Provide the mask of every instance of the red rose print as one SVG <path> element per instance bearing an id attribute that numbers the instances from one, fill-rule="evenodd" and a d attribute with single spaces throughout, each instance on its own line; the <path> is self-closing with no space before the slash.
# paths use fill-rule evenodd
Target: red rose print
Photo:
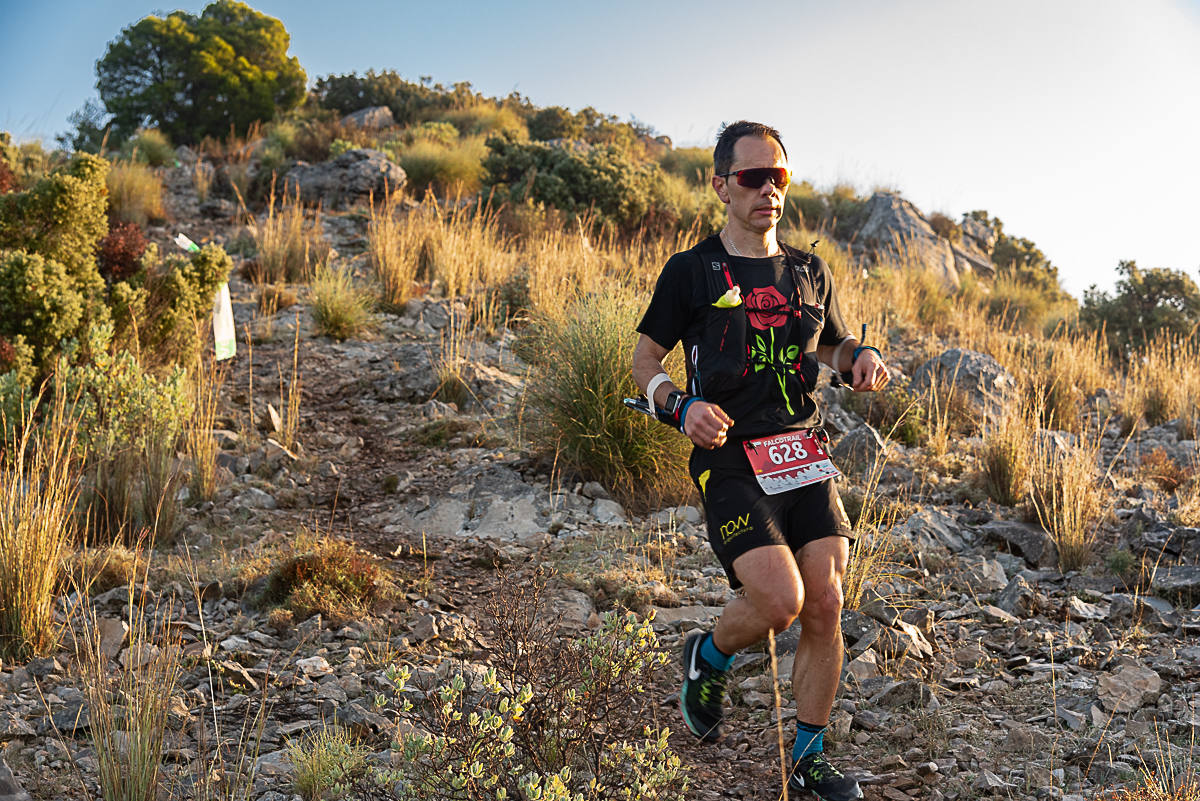
<path id="1" fill-rule="evenodd" d="M 779 291 L 772 286 L 754 288 L 744 300 L 750 324 L 756 328 L 762 330 L 783 325 L 787 319 L 788 311 L 786 300 Z"/>

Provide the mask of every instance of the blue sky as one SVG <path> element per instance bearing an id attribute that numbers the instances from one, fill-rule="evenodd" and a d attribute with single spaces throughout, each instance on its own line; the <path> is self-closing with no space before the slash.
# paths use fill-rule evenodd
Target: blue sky
<path id="1" fill-rule="evenodd" d="M 796 173 L 823 186 L 844 179 L 866 190 L 879 184 L 897 188 L 926 211 L 953 215 L 982 207 L 1004 220 L 1007 231 L 1033 239 L 1059 267 L 1066 287 L 1077 295 L 1091 283 L 1111 287 L 1120 258 L 1198 273 L 1200 248 L 1194 235 L 1200 156 L 1200 1 L 963 0 L 721 3 L 714 2 L 498 3 L 260 1 L 253 6 L 283 20 L 292 36 L 292 50 L 312 78 L 334 72 L 391 68 L 412 79 L 425 74 L 444 84 L 466 79 L 488 95 L 520 91 L 539 105 L 586 106 L 646 122 L 681 145 L 710 144 L 720 123 L 743 117 L 774 123 L 783 133 Z M 66 116 L 94 94 L 94 64 L 121 29 L 144 15 L 176 8 L 121 0 L 97 3 L 0 1 L 0 125 L 21 139 L 46 138 L 66 128 Z M 197 13 L 204 3 L 185 3 L 181 7 Z"/>

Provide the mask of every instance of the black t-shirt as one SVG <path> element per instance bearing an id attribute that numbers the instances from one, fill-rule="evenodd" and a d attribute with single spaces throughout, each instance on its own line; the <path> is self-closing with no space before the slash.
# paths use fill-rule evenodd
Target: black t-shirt
<path id="1" fill-rule="evenodd" d="M 820 415 L 814 398 L 817 344 L 835 346 L 850 335 L 840 311 L 829 268 L 821 258 L 806 253 L 757 259 L 729 256 L 716 236 L 671 257 L 660 274 L 649 306 L 637 329 L 668 351 L 682 340 L 689 373 L 689 391 L 721 406 L 734 420 L 729 440 L 739 440 L 819 425 Z M 738 360 L 745 374 L 731 382 L 723 382 L 719 390 L 697 368 L 699 350 L 712 340 L 712 331 L 727 329 L 731 313 L 744 330 L 744 347 L 741 338 L 737 347 L 746 353 Z M 742 306 L 732 311 L 712 306 L 730 280 L 741 288 Z"/>

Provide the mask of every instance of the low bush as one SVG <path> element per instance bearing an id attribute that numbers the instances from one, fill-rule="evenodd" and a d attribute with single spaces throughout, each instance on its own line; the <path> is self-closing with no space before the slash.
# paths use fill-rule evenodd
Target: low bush
<path id="1" fill-rule="evenodd" d="M 679 148 L 670 150 L 660 159 L 659 163 L 663 170 L 668 173 L 684 179 L 692 185 L 706 190 L 712 194 L 709 179 L 713 169 L 713 158 L 711 149 L 699 147 Z"/>
<path id="2" fill-rule="evenodd" d="M 152 167 L 160 167 L 173 165 L 175 161 L 175 151 L 166 135 L 157 129 L 145 129 L 139 131 L 132 137 L 125 142 L 121 150 L 122 157 L 126 160 L 145 164 Z"/>
<path id="3" fill-rule="evenodd" d="M 63 341 L 81 334 L 86 322 L 85 314 L 89 299 L 78 289 L 78 285 L 62 263 L 37 255 L 18 250 L 0 252 L 0 334 L 10 343 L 19 343 L 30 349 L 29 355 L 39 375 L 43 377 L 49 374 Z"/>
<path id="4" fill-rule="evenodd" d="M 148 247 L 142 228 L 135 223 L 117 223 L 110 230 L 107 236 L 100 241 L 98 249 L 99 270 L 107 281 L 118 281 L 130 278 L 142 267 L 141 258 Z"/>
<path id="5" fill-rule="evenodd" d="M 564 299 L 558 309 L 545 310 L 535 317 L 524 334 L 523 350 L 533 361 L 524 423 L 535 446 L 555 455 L 561 469 L 601 482 L 626 503 L 639 508 L 658 508 L 667 503 L 678 504 L 693 491 L 685 469 L 691 443 L 680 433 L 625 408 L 621 399 L 639 394 L 627 365 L 637 337 L 635 327 L 641 310 L 637 299 L 616 289 L 608 296 L 590 295 Z"/>
<path id="6" fill-rule="evenodd" d="M 306 801 L 321 801 L 328 798 L 352 798 L 351 789 L 367 772 L 370 749 L 356 741 L 347 730 L 334 726 L 322 728 L 319 732 L 288 743 L 287 751 L 295 772 L 292 787 Z"/>
<path id="7" fill-rule="evenodd" d="M 481 136 L 496 135 L 515 141 L 528 139 L 529 135 L 524 120 L 512 109 L 490 103 L 477 103 L 464 108 L 442 112 L 437 115 L 437 121 L 448 123 L 465 136 Z"/>
<path id="8" fill-rule="evenodd" d="M 927 417 L 928 409 L 919 397 L 913 397 L 903 381 L 891 382 L 883 391 L 866 393 L 848 393 L 845 402 L 848 408 L 858 414 L 885 436 L 911 447 L 921 444 L 928 438 Z"/>
<path id="9" fill-rule="evenodd" d="M 585 797 L 594 801 L 680 801 L 687 796 L 689 777 L 668 743 L 668 730 L 649 727 L 655 699 L 647 692 L 655 673 L 668 662 L 648 621 L 640 621 L 633 615 L 606 614 L 598 630 L 577 639 L 562 636 L 543 596 L 546 584 L 537 576 L 520 580 L 506 574 L 501 583 L 508 591 L 494 595 L 488 605 L 494 628 L 485 646 L 491 668 L 482 676 L 449 672 L 438 686 L 426 688 L 427 702 L 416 708 L 404 695 L 411 672 L 394 666 L 388 670 L 402 715 L 417 724 L 396 743 L 398 769 L 382 773 L 381 779 L 396 784 L 404 801 L 465 801 L 483 798 L 535 798 L 574 801 Z"/>
<path id="10" fill-rule="evenodd" d="M 372 313 L 373 300 L 371 294 L 359 286 L 348 271 L 324 267 L 318 269 L 312 283 L 311 301 L 315 332 L 341 341 L 349 338 L 362 336 L 374 326 L 374 317 Z"/>
<path id="11" fill-rule="evenodd" d="M 165 221 L 162 181 L 152 168 L 137 162 L 115 162 L 108 174 L 107 181 L 110 216 L 113 220 L 145 226 L 150 223 Z"/>
<path id="12" fill-rule="evenodd" d="M 422 197 L 427 189 L 443 197 L 458 194 L 472 194 L 480 189 L 484 173 L 483 160 L 488 152 L 481 137 L 476 136 L 448 145 L 429 139 L 418 139 L 411 144 L 392 151 L 396 160 L 405 171 L 410 192 L 417 197 Z"/>
<path id="13" fill-rule="evenodd" d="M 328 538 L 316 542 L 310 550 L 293 555 L 274 568 L 269 575 L 260 602 L 267 606 L 282 606 L 292 611 L 298 620 L 318 612 L 333 620 L 345 620 L 360 616 L 391 598 L 391 585 L 376 559 L 346 542 Z"/>

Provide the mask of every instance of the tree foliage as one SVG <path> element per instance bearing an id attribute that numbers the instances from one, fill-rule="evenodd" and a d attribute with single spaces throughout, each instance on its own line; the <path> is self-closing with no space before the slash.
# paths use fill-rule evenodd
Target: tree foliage
<path id="1" fill-rule="evenodd" d="M 1133 260 L 1121 261 L 1117 269 L 1124 276 L 1116 284 L 1115 292 L 1112 296 L 1094 286 L 1085 291 L 1080 316 L 1081 323 L 1095 329 L 1104 326 L 1111 347 L 1118 352 L 1145 344 L 1152 339 L 1166 335 L 1195 337 L 1200 323 L 1200 289 L 1186 273 L 1166 268 L 1140 269 Z"/>
<path id="2" fill-rule="evenodd" d="M 367 107 L 386 106 L 390 109 L 397 124 L 410 125 L 426 120 L 438 112 L 468 107 L 485 99 L 473 90 L 469 82 L 459 82 L 450 87 L 432 83 L 430 79 L 424 77 L 419 83 L 406 80 L 393 70 L 378 72 L 371 70 L 361 76 L 355 73 L 325 76 L 317 80 L 314 91 L 322 106 L 336 111 L 344 115 Z"/>
<path id="3" fill-rule="evenodd" d="M 241 134 L 254 122 L 272 118 L 277 111 L 292 108 L 303 100 L 306 76 L 297 59 L 286 54 L 291 39 L 281 22 L 235 0 L 216 0 L 197 16 L 178 10 L 165 17 L 148 16 L 121 31 L 97 64 L 97 87 L 117 133 L 122 138 L 147 125 L 155 125 L 176 142 L 197 142 L 205 136 L 223 136 L 232 129 Z"/>

